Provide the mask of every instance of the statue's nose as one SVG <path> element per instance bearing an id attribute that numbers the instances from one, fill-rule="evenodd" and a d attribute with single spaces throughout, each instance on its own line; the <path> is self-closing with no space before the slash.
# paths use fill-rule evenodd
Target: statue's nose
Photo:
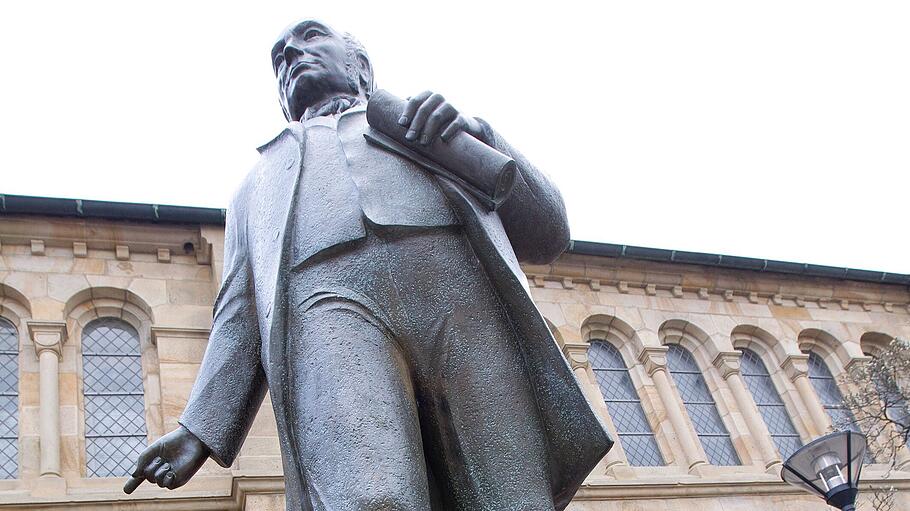
<path id="1" fill-rule="evenodd" d="M 292 43 L 290 43 L 285 46 L 284 51 L 284 56 L 285 60 L 289 65 L 305 53 L 299 48 Z"/>

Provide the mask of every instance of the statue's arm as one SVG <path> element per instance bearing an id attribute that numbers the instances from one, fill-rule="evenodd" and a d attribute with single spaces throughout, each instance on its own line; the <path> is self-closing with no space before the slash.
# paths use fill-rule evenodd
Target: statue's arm
<path id="1" fill-rule="evenodd" d="M 552 262 L 567 248 L 570 239 L 569 228 L 564 202 L 558 189 L 546 175 L 539 170 L 482 119 L 478 119 L 482 128 L 481 139 L 490 146 L 512 157 L 516 162 L 518 169 L 514 187 L 509 197 L 497 210 L 519 261 L 536 264 L 546 264 Z"/>
<path id="2" fill-rule="evenodd" d="M 447 143 L 457 132 L 464 131 L 512 158 L 517 163 L 518 171 L 512 193 L 497 209 L 518 261 L 545 265 L 552 262 L 565 250 L 569 243 L 569 229 L 564 203 L 558 190 L 552 182 L 482 119 L 463 115 L 440 95 L 427 90 L 408 99 L 398 121 L 399 125 L 408 128 L 404 139 L 427 146 L 437 136 Z"/>
<path id="3" fill-rule="evenodd" d="M 249 430 L 267 390 L 265 376 L 260 357 L 261 342 L 255 305 L 253 281 L 247 250 L 244 205 L 244 200 L 235 200 L 227 214 L 225 232 L 225 257 L 223 282 L 215 303 L 213 324 L 207 348 L 189 400 L 179 423 L 201 440 L 210 449 L 210 456 L 221 465 L 227 467 L 232 464 Z"/>

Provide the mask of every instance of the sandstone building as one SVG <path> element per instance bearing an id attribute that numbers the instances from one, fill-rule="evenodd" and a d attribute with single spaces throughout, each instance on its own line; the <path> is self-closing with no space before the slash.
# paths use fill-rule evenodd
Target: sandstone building
<path id="1" fill-rule="evenodd" d="M 552 266 L 525 266 L 531 291 L 592 404 L 619 442 L 591 475 L 569 508 L 576 511 L 691 510 L 707 511 L 824 510 L 823 502 L 779 482 L 780 459 L 804 443 L 828 431 L 834 419 L 849 413 L 840 406 L 837 377 L 897 336 L 910 337 L 910 276 L 722 256 L 578 242 Z M 283 509 L 281 462 L 274 418 L 267 399 L 237 461 L 227 470 L 210 461 L 190 483 L 175 492 L 145 484 L 130 497 L 120 491 L 137 449 L 176 426 L 203 355 L 222 271 L 223 215 L 222 210 L 13 196 L 0 196 L 0 510 L 272 510 Z M 872 460 L 863 470 L 863 492 L 890 486 L 898 490 L 893 510 L 910 508 L 910 452 L 900 452 L 896 470 L 885 476 L 885 460 Z"/>

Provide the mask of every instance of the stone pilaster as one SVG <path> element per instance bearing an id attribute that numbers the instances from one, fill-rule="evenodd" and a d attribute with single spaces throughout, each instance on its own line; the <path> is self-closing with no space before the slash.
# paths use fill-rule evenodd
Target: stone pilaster
<path id="1" fill-rule="evenodd" d="M 782 461 L 773 443 L 765 423 L 741 375 L 741 351 L 721 352 L 715 357 L 713 364 L 718 370 L 726 382 L 734 397 L 737 406 L 757 447 L 765 469 L 769 473 L 779 473 Z"/>
<path id="2" fill-rule="evenodd" d="M 39 366 L 39 415 L 40 419 L 39 436 L 40 462 L 40 476 L 43 481 L 36 487 L 36 493 L 50 495 L 65 492 L 65 483 L 62 479 L 60 457 L 60 423 L 59 366 L 62 356 L 62 348 L 67 338 L 66 323 L 60 322 L 28 321 L 29 336 L 34 344 Z"/>
<path id="3" fill-rule="evenodd" d="M 589 367 L 588 350 L 591 344 L 585 343 L 566 343 L 563 347 L 563 351 L 572 369 L 581 388 L 590 403 L 603 404 L 602 398 L 593 391 L 598 384 L 590 379 L 588 371 Z M 602 463 L 604 472 L 614 476 L 633 477 L 619 442 L 614 437 L 615 445 L 607 454 Z M 606 411 L 604 404 L 602 408 Z"/>
<path id="4" fill-rule="evenodd" d="M 676 441 L 683 451 L 689 472 L 697 472 L 699 467 L 707 465 L 707 460 L 700 446 L 700 441 L 684 415 L 682 404 L 673 388 L 667 366 L 666 354 L 669 349 L 664 346 L 659 347 L 645 347 L 639 355 L 639 360 L 654 382 L 672 426 Z"/>
<path id="5" fill-rule="evenodd" d="M 813 438 L 825 434 L 831 428 L 831 422 L 808 378 L 808 355 L 789 355 L 783 362 L 781 366 L 788 378 L 793 382 L 803 406 L 809 414 L 811 420 L 809 422 L 810 434 Z"/>

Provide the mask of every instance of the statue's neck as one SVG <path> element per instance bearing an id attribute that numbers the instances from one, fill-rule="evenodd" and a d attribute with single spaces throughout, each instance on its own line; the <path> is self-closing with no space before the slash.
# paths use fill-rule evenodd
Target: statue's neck
<path id="1" fill-rule="evenodd" d="M 306 109 L 302 120 L 308 120 L 316 117 L 338 115 L 351 108 L 363 103 L 365 99 L 349 94 L 339 94 L 325 99 Z"/>

